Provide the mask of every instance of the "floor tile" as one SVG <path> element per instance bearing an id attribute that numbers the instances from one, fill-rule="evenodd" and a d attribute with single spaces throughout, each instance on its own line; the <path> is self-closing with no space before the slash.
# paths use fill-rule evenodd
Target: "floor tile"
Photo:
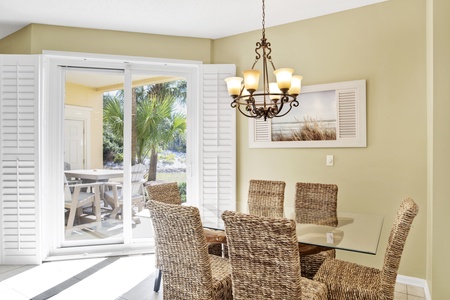
<path id="1" fill-rule="evenodd" d="M 12 266 L 8 265 L 8 266 L 1 265 L 0 268 L 0 281 L 2 281 L 6 279 L 16 275 L 33 268 L 37 266 L 35 265 L 33 265 L 17 266 L 16 265 Z"/>
<path id="2" fill-rule="evenodd" d="M 33 268 L 14 276 L 4 280 L 3 283 L 8 286 L 13 290 L 18 291 L 29 298 L 31 298 L 44 292 L 48 289 L 66 280 L 71 277 L 71 276 L 54 269 L 47 264 L 43 264 Z"/>
<path id="3" fill-rule="evenodd" d="M 8 290 L 1 291 L 0 294 L 0 299 L 15 300 L 29 300 L 30 298 L 12 289 L 6 289 Z"/>
<path id="4" fill-rule="evenodd" d="M 408 298 L 407 294 L 404 293 L 394 292 L 394 300 L 408 300 Z"/>
<path id="5" fill-rule="evenodd" d="M 422 300 L 426 299 L 424 297 L 420 297 L 412 295 L 408 295 L 408 298 L 406 299 L 411 300 Z"/>
<path id="6" fill-rule="evenodd" d="M 407 289 L 406 284 L 400 283 L 396 283 L 395 286 L 395 292 L 397 292 L 407 294 Z"/>
<path id="7" fill-rule="evenodd" d="M 141 282 L 151 274 L 154 273 L 155 268 L 154 255 L 142 256 L 123 257 L 113 263 L 94 273 L 87 278 L 72 286 L 53 297 L 52 300 L 65 299 L 76 299 L 81 295 L 81 291 L 88 291 L 88 294 L 84 293 L 85 299 L 115 299 L 131 290 L 140 282 Z"/>
<path id="8" fill-rule="evenodd" d="M 408 285 L 407 288 L 407 292 L 408 296 L 411 295 L 424 298 L 425 296 L 424 289 L 421 287 L 410 285 Z"/>
<path id="9" fill-rule="evenodd" d="M 101 300 L 163 300 L 162 284 L 159 294 L 153 291 L 155 277 L 157 273 L 155 267 L 155 255 L 136 255 L 130 256 L 74 260 L 51 262 L 45 263 L 39 266 L 0 266 L 0 299 L 17 300 L 41 299 L 64 300 L 92 299 Z M 394 300 L 425 300 L 423 288 L 400 283 L 396 283 L 395 288 Z"/>

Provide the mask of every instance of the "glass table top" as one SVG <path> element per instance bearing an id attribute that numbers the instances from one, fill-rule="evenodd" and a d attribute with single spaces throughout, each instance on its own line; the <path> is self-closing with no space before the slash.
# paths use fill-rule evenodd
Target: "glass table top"
<path id="1" fill-rule="evenodd" d="M 297 235 L 299 243 L 313 245 L 322 246 L 337 249 L 372 254 L 376 254 L 381 233 L 384 217 L 379 215 L 366 214 L 342 212 L 338 214 L 338 223 L 337 227 L 326 226 L 322 225 L 306 224 L 297 223 Z"/>

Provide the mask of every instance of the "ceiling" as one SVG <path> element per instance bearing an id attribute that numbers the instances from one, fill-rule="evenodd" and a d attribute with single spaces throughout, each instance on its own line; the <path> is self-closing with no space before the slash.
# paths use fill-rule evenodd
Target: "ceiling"
<path id="1" fill-rule="evenodd" d="M 260 29 L 262 18 L 262 0 L 0 0 L 0 39 L 32 23 L 75 27 L 90 28 L 168 35 L 215 39 Z M 386 0 L 266 0 L 266 28 L 377 3 Z"/>

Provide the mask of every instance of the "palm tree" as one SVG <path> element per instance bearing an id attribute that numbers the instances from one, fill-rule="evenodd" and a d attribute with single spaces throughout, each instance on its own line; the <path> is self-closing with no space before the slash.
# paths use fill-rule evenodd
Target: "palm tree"
<path id="1" fill-rule="evenodd" d="M 183 113 L 175 112 L 175 103 L 184 97 L 183 88 L 177 90 L 174 83 L 162 83 L 134 89 L 133 94 L 136 100 L 136 105 L 135 124 L 133 127 L 133 133 L 135 144 L 133 147 L 133 162 L 142 163 L 146 157 L 150 156 L 150 164 L 148 180 L 156 180 L 156 169 L 158 157 L 158 152 L 164 149 L 173 141 L 178 138 L 183 137 L 186 130 L 186 118 Z M 118 93 L 115 97 L 106 97 L 104 107 L 104 123 L 114 132 L 123 139 L 123 94 Z"/>
<path id="2" fill-rule="evenodd" d="M 139 157 L 147 157 L 150 151 L 150 164 L 149 168 L 148 181 L 156 180 L 156 176 L 158 156 L 159 151 L 164 149 L 174 140 L 185 133 L 186 129 L 186 118 L 183 114 L 174 112 L 174 99 L 166 95 L 164 99 L 159 98 L 149 97 L 149 101 L 144 102 L 138 106 L 137 119 L 138 128 L 137 126 L 138 137 L 144 136 L 145 138 L 138 139 L 137 152 Z"/>

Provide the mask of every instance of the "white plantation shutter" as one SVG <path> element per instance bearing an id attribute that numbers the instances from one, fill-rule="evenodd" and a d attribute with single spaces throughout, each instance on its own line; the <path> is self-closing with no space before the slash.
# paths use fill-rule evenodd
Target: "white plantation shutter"
<path id="1" fill-rule="evenodd" d="M 269 119 L 266 122 L 262 119 L 249 119 L 249 147 L 254 148 L 298 148 L 333 147 L 366 147 L 366 95 L 365 80 L 356 80 L 352 81 L 306 86 L 302 88 L 302 94 L 313 93 L 320 95 L 321 92 L 326 92 L 333 91 L 335 96 L 337 113 L 336 128 L 336 140 L 318 141 L 272 141 L 271 132 L 271 123 Z M 302 103 L 301 96 L 299 96 L 299 106 L 301 109 Z M 289 113 L 290 114 L 295 114 L 295 108 Z"/>
<path id="2" fill-rule="evenodd" d="M 214 227 L 223 225 L 221 215 L 224 210 L 236 210 L 236 119 L 236 114 L 234 109 L 230 106 L 231 98 L 229 97 L 224 79 L 235 74 L 235 65 L 203 65 L 203 89 L 201 94 L 200 139 L 200 196 L 199 203 L 202 219 L 204 225 Z"/>
<path id="3" fill-rule="evenodd" d="M 336 91 L 338 102 L 338 112 L 337 133 L 339 139 L 353 139 L 357 137 L 357 103 L 356 101 L 357 93 L 356 89 L 347 89 L 345 90 L 338 90 Z"/>
<path id="4" fill-rule="evenodd" d="M 39 244 L 38 193 L 38 118 L 40 56 L 0 55 L 0 135 L 1 139 L 0 152 L 1 165 L 0 182 L 0 239 L 0 264 L 40 264 Z"/>

